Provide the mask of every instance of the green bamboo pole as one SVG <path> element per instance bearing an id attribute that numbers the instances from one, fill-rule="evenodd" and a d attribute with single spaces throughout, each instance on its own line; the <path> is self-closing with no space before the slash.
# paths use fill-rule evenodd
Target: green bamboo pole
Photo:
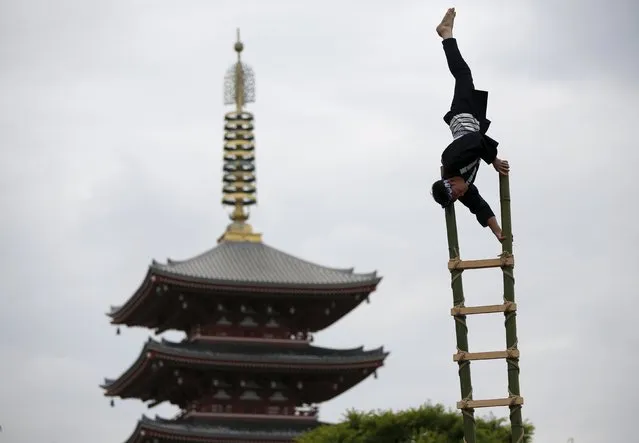
<path id="1" fill-rule="evenodd" d="M 450 259 L 459 258 L 459 251 L 458 236 L 454 206 L 453 203 L 446 208 L 445 213 L 449 254 Z M 459 372 L 461 392 L 461 396 L 463 400 L 472 400 L 472 388 L 470 366 L 470 361 L 461 361 L 459 364 Z M 465 316 L 455 316 L 456 336 L 457 348 L 461 351 L 468 352 L 468 330 Z M 453 294 L 454 306 L 463 305 L 464 301 L 464 296 L 462 280 L 462 270 L 451 270 L 451 286 Z M 465 443 L 476 443 L 474 409 L 462 409 L 464 428 Z"/>
<path id="2" fill-rule="evenodd" d="M 513 243 L 510 196 L 509 176 L 505 175 L 500 175 L 500 194 L 501 216 L 502 229 L 505 239 L 502 243 L 502 253 L 509 256 L 513 251 Z M 511 442 L 515 443 L 520 443 L 524 441 L 524 430 L 522 419 L 521 405 L 510 406 L 510 417 L 512 432 Z M 518 359 L 507 359 L 508 377 L 508 387 L 509 395 L 514 396 L 520 396 L 519 373 L 520 371 Z M 516 322 L 516 312 L 510 312 L 505 314 L 506 343 L 507 349 L 516 349 L 518 344 Z M 515 302 L 514 277 L 513 268 L 503 268 L 504 301 Z"/>

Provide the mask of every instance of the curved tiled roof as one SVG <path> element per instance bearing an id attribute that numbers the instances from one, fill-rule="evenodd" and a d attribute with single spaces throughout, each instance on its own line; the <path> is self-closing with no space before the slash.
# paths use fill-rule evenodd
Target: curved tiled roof
<path id="1" fill-rule="evenodd" d="M 224 242 L 193 258 L 181 261 L 169 260 L 164 264 L 154 261 L 150 268 L 153 273 L 207 282 L 233 284 L 316 286 L 346 286 L 376 284 L 381 280 L 376 272 L 366 273 L 355 273 L 353 268 L 343 269 L 327 267 L 303 260 L 262 243 L 242 242 Z"/>
<path id="2" fill-rule="evenodd" d="M 343 363 L 376 360 L 385 356 L 383 347 L 369 350 L 365 350 L 361 347 L 349 349 L 334 349 L 309 345 L 305 346 L 275 346 L 271 344 L 249 343 L 242 343 L 172 342 L 165 339 L 160 342 L 154 341 L 148 342 L 145 351 L 153 351 L 186 357 L 214 359 L 219 358 L 241 361 L 259 361 L 296 362 Z"/>
<path id="3" fill-rule="evenodd" d="M 254 439 L 280 441 L 285 440 L 292 440 L 301 434 L 325 423 L 316 421 L 312 422 L 287 421 L 279 420 L 259 421 L 219 419 L 184 419 L 168 420 L 157 417 L 154 420 L 143 415 L 135 431 L 127 442 L 134 442 L 142 430 L 177 436 L 187 441 L 191 438 L 197 439 L 206 438 L 213 438 Z"/>
<path id="4" fill-rule="evenodd" d="M 382 347 L 364 351 L 363 347 L 348 349 L 335 349 L 319 347 L 310 345 L 302 347 L 294 346 L 279 346 L 255 344 L 193 342 L 173 342 L 162 340 L 161 342 L 149 339 L 145 344 L 136 362 L 118 379 L 106 379 L 103 388 L 108 388 L 119 381 L 127 378 L 127 374 L 135 371 L 148 357 L 148 352 L 155 352 L 171 357 L 197 360 L 206 364 L 214 363 L 218 361 L 225 362 L 229 361 L 268 364 L 313 365 L 342 365 L 368 363 L 373 363 L 385 359 L 388 354 Z"/>

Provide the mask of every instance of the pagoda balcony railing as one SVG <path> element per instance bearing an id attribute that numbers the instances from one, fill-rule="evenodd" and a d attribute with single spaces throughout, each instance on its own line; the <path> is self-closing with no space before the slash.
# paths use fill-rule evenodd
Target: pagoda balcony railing
<path id="1" fill-rule="evenodd" d="M 306 405 L 289 408 L 282 408 L 274 406 L 267 406 L 263 412 L 248 412 L 243 408 L 239 408 L 235 410 L 230 410 L 225 408 L 210 410 L 201 410 L 193 405 L 186 410 L 180 411 L 173 419 L 181 419 L 186 417 L 195 415 L 218 416 L 246 416 L 248 415 L 258 417 L 279 417 L 283 418 L 288 417 L 311 418 L 315 418 L 319 416 L 319 407 L 316 405 Z"/>
<path id="2" fill-rule="evenodd" d="M 301 332 L 286 334 L 278 334 L 266 331 L 250 335 L 246 334 L 241 334 L 234 330 L 219 330 L 207 332 L 196 329 L 190 336 L 190 340 L 198 339 L 202 339 L 232 341 L 251 341 L 253 340 L 277 342 L 289 342 L 312 343 L 314 340 L 313 334 L 306 332 Z"/>

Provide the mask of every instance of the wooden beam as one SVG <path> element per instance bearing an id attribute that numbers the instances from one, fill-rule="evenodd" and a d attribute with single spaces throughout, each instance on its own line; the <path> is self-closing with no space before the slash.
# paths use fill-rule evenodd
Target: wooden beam
<path id="1" fill-rule="evenodd" d="M 458 352 L 453 355 L 453 361 L 459 362 L 460 361 L 485 360 L 490 360 L 506 358 L 517 359 L 521 356 L 518 349 L 509 349 L 511 350 L 501 351 L 479 352 L 478 353 L 462 352 Z"/>
<path id="2" fill-rule="evenodd" d="M 503 312 L 505 313 L 517 311 L 517 307 L 516 303 L 510 302 L 505 302 L 507 303 L 496 305 L 490 305 L 471 307 L 455 307 L 451 308 L 451 316 L 466 315 L 476 314 L 497 313 Z"/>
<path id="3" fill-rule="evenodd" d="M 514 267 L 514 256 L 509 255 L 507 256 L 491 259 L 469 260 L 463 260 L 456 258 L 449 260 L 448 265 L 448 270 L 463 270 L 478 269 L 493 268 Z"/>
<path id="4" fill-rule="evenodd" d="M 457 402 L 457 409 L 467 409 L 478 408 L 491 407 L 510 406 L 514 406 L 523 405 L 524 401 L 523 397 L 518 396 L 514 396 L 509 398 L 494 399 L 482 400 L 464 400 Z"/>

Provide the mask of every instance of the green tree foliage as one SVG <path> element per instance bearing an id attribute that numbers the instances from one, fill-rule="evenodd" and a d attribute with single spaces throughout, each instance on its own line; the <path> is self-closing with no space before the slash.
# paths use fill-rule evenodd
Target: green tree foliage
<path id="1" fill-rule="evenodd" d="M 461 414 L 457 411 L 446 410 L 442 405 L 427 404 L 419 408 L 399 412 L 387 411 L 364 412 L 348 411 L 343 421 L 339 424 L 322 426 L 299 437 L 297 443 L 458 443 L 463 441 L 463 423 Z M 490 416 L 485 418 L 476 417 L 476 431 L 477 441 L 483 443 L 511 443 L 510 426 L 506 423 L 506 419 Z M 534 429 L 532 424 L 525 422 L 525 443 L 531 443 Z"/>

